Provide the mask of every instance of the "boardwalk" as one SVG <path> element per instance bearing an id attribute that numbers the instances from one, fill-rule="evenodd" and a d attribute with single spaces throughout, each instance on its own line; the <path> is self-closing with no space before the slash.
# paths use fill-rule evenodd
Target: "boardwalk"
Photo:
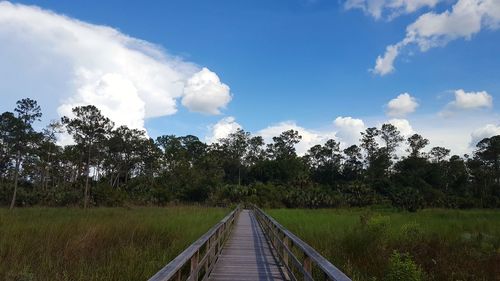
<path id="1" fill-rule="evenodd" d="M 252 211 L 244 210 L 240 213 L 229 239 L 225 245 L 212 273 L 211 273 L 208 279 L 212 281 L 235 280 L 252 280 L 265 281 L 284 280 L 282 271 L 276 258 L 273 254 L 269 245 Z"/>
<path id="2" fill-rule="evenodd" d="M 222 281 L 267 281 L 292 280 L 317 281 L 321 280 L 336 281 L 352 281 L 345 274 L 323 257 L 319 253 L 256 206 L 252 206 L 251 210 L 243 210 L 238 206 L 223 219 L 148 280 L 151 281 L 195 281 L 199 280 Z M 314 272 L 319 273 L 314 276 Z"/>

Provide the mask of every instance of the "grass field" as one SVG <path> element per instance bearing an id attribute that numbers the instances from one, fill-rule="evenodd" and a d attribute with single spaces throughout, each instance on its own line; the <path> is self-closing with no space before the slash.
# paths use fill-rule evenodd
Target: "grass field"
<path id="1" fill-rule="evenodd" d="M 229 211 L 225 209 L 194 207 L 172 207 L 168 208 L 104 208 L 86 210 L 61 208 L 57 209 L 42 208 L 17 209 L 12 212 L 0 208 L 0 280 L 17 281 L 43 281 L 66 280 L 76 281 L 103 280 L 146 280 L 222 218 Z"/>
<path id="2" fill-rule="evenodd" d="M 0 280 L 17 281 L 82 280 L 145 280 L 173 258 L 223 217 L 229 210 L 223 209 L 196 207 L 170 207 L 166 208 L 101 208 L 88 210 L 59 208 L 35 208 L 17 209 L 12 212 L 0 208 Z M 500 280 L 500 210 L 424 210 L 417 213 L 406 213 L 383 209 L 354 209 L 320 210 L 275 209 L 266 211 L 285 226 L 302 238 L 355 280 L 406 280 L 417 280 L 403 277 L 398 279 L 390 278 L 394 252 L 407 253 L 422 273 L 422 280 Z"/>
<path id="3" fill-rule="evenodd" d="M 424 210 L 417 213 L 405 213 L 382 209 L 316 210 L 276 209 L 267 211 L 281 223 L 316 249 L 355 280 L 411 280 L 409 279 L 393 279 L 389 277 L 392 266 L 390 259 L 394 252 L 407 253 L 421 271 L 423 280 L 500 280 L 500 210 Z"/>

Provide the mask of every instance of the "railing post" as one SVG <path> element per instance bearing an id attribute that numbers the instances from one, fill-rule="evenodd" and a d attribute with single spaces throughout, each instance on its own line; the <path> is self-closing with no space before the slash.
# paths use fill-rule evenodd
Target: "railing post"
<path id="1" fill-rule="evenodd" d="M 193 256 L 191 259 L 190 272 L 191 280 L 197 281 L 198 279 L 198 273 L 197 269 L 199 260 L 199 249 Z"/>
<path id="2" fill-rule="evenodd" d="M 216 243 L 216 235 L 218 234 L 216 234 L 210 238 L 210 243 L 211 247 L 209 249 L 208 258 L 209 262 L 209 266 L 211 266 L 214 261 L 214 257 L 213 259 L 214 254 L 213 254 L 216 249 L 217 244 Z M 215 240 L 215 244 L 214 242 Z M 212 248 L 213 246 L 213 250 Z"/>
<path id="3" fill-rule="evenodd" d="M 222 246 L 226 237 L 226 227 L 227 221 L 221 225 L 219 234 L 218 235 L 218 240 L 219 246 L 217 254 L 218 256 L 222 250 Z"/>
<path id="4" fill-rule="evenodd" d="M 303 267 L 304 271 L 310 275 L 312 275 L 312 261 L 310 257 L 306 255 L 305 256 L 303 262 Z M 307 276 L 305 273 L 304 279 L 307 280 L 308 280 Z"/>
<path id="5" fill-rule="evenodd" d="M 277 234 L 276 227 L 274 226 L 272 227 L 273 241 L 273 245 L 276 249 L 277 247 Z"/>
<path id="6" fill-rule="evenodd" d="M 289 239 L 285 234 L 284 240 L 283 238 L 283 243 L 284 245 L 282 254 L 283 258 L 284 265 L 285 264 L 288 268 L 289 262 L 289 255 L 287 249 L 289 249 L 290 243 L 289 244 Z"/>
<path id="7" fill-rule="evenodd" d="M 210 265 L 211 257 L 211 252 L 210 250 L 212 237 L 211 237 L 207 240 L 205 253 L 204 255 L 206 256 L 205 265 L 205 275 L 208 274 L 208 270 Z"/>

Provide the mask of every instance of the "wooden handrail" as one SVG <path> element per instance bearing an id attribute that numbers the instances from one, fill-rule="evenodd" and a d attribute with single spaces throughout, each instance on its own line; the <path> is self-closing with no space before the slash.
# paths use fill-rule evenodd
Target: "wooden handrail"
<path id="1" fill-rule="evenodd" d="M 265 234 L 288 272 L 290 280 L 306 280 L 310 281 L 317 280 L 346 281 L 352 281 L 346 275 L 322 256 L 314 249 L 256 206 L 253 206 L 254 213 Z M 299 255 L 296 254 L 298 249 Z"/>
<path id="2" fill-rule="evenodd" d="M 174 280 L 178 281 L 185 280 L 206 280 L 219 256 L 225 241 L 229 235 L 235 220 L 241 208 L 238 206 L 229 214 L 202 236 L 192 244 L 174 259 L 148 280 L 151 281 L 163 281 Z"/>

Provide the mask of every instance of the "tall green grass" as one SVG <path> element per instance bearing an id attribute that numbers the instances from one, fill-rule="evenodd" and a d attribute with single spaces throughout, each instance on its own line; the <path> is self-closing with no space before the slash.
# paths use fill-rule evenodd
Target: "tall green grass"
<path id="1" fill-rule="evenodd" d="M 344 271 L 355 280 L 393 280 L 390 273 L 391 267 L 390 261 L 395 252 L 408 254 L 423 272 L 423 280 L 500 280 L 500 210 L 424 210 L 417 213 L 399 212 L 387 209 L 353 209 L 321 210 L 275 209 L 267 210 L 269 214 L 316 249 L 334 264 Z"/>
<path id="2" fill-rule="evenodd" d="M 85 210 L 78 209 L 30 208 L 11 211 L 0 209 L 0 280 L 19 281 L 43 281 L 66 280 L 76 281 L 101 280 L 146 280 L 216 223 L 229 211 L 224 209 L 197 207 L 170 207 L 168 208 L 104 208 Z"/>

